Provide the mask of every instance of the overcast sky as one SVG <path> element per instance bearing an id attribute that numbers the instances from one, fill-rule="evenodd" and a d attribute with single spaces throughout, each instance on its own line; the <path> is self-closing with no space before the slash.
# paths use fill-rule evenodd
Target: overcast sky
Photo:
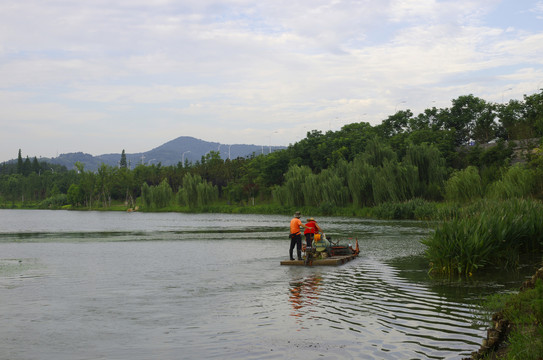
<path id="1" fill-rule="evenodd" d="M 310 130 L 339 130 L 344 124 L 363 121 L 375 125 L 398 110 L 410 109 L 416 114 L 430 107 L 447 108 L 457 96 L 473 94 L 493 103 L 534 94 L 543 84 L 543 1 L 509 0 L 361 0 L 357 1 L 285 0 L 176 1 L 162 0 L 2 0 L 0 6 L 0 162 L 15 158 L 19 148 L 25 156 L 49 156 L 78 151 L 94 154 L 147 151 L 179 136 L 189 136 L 225 144 L 287 145 L 299 141 Z"/>

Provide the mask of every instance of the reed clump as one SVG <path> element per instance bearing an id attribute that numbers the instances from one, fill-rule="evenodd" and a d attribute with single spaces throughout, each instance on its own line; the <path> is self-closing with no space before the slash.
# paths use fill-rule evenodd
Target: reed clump
<path id="1" fill-rule="evenodd" d="M 425 255 L 430 262 L 431 272 L 448 275 L 459 274 L 469 276 L 475 271 L 491 264 L 503 267 L 511 267 L 518 263 L 519 254 L 543 250 L 543 205 L 539 201 L 519 199 L 512 199 L 503 201 L 491 200 L 481 200 L 453 214 L 451 219 L 438 225 L 434 233 L 421 241 L 427 246 Z"/>

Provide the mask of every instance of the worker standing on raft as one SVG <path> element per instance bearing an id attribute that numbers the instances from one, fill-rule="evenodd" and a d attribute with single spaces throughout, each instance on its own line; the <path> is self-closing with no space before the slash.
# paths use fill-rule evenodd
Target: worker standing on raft
<path id="1" fill-rule="evenodd" d="M 300 219 L 301 214 L 298 210 L 294 215 L 293 219 L 290 222 L 290 233 L 289 238 L 291 239 L 289 252 L 290 260 L 294 260 L 293 256 L 293 252 L 294 246 L 296 246 L 297 252 L 297 256 L 298 260 L 302 260 L 301 253 L 302 244 L 301 241 L 302 240 L 301 233 L 301 229 L 304 228 Z"/>
<path id="2" fill-rule="evenodd" d="M 311 217 L 307 219 L 307 223 L 305 224 L 305 228 L 304 233 L 306 240 L 306 247 L 309 247 L 308 248 L 312 246 L 312 242 L 314 238 L 314 235 L 318 233 L 322 233 L 321 229 L 313 217 Z"/>

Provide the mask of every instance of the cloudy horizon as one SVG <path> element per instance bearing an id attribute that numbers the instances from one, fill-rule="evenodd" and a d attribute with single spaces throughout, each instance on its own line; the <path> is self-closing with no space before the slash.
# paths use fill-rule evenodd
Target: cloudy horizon
<path id="1" fill-rule="evenodd" d="M 299 141 L 310 130 L 338 130 L 345 124 L 362 121 L 376 125 L 397 110 L 410 109 L 416 114 L 430 107 L 446 108 L 459 96 L 471 94 L 491 102 L 507 101 L 536 93 L 543 85 L 543 1 L 460 0 L 456 1 L 419 0 L 299 1 L 248 1 L 90 0 L 73 2 L 27 0 L 0 3 L 0 99 L 1 113 L 0 162 L 16 158 L 18 149 L 26 156 L 53 157 L 57 154 L 80 151 L 94 155 L 122 152 L 134 153 L 147 151 L 182 135 L 225 144 L 287 145 Z"/>

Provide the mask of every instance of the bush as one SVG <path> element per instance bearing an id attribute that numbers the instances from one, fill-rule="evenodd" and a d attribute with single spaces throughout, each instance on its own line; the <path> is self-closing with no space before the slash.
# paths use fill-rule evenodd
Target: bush
<path id="1" fill-rule="evenodd" d="M 68 204 L 67 195 L 65 194 L 58 194 L 52 196 L 45 199 L 39 203 L 39 208 L 44 209 L 57 209 L 62 207 L 63 206 Z"/>

